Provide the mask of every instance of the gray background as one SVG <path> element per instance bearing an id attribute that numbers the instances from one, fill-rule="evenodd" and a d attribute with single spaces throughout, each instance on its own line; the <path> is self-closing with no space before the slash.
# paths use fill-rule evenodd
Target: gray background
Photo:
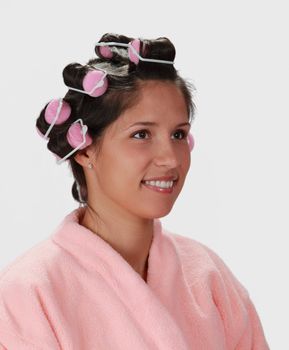
<path id="1" fill-rule="evenodd" d="M 284 1 L 197 1 L 183 2 L 151 1 L 140 2 L 123 0 L 114 2 L 84 1 L 24 1 L 1 1 L 0 10 L 1 62 L 1 180 L 0 184 L 1 208 L 0 269 L 35 244 L 49 236 L 65 215 L 78 206 L 70 194 L 73 179 L 65 163 L 57 167 L 54 156 L 46 149 L 46 144 L 35 131 L 35 121 L 44 105 L 53 98 L 62 97 L 67 91 L 62 79 L 62 69 L 71 62 L 84 63 L 94 55 L 94 43 L 106 32 L 115 32 L 134 37 L 153 38 L 164 36 L 170 38 L 176 47 L 175 67 L 196 86 L 195 100 L 197 112 L 192 128 L 196 143 L 192 156 L 191 167 L 183 190 L 169 215 L 161 219 L 167 229 L 200 241 L 216 251 L 248 290 L 260 316 L 271 349 L 289 349 L 288 330 L 288 238 L 288 149 L 288 12 Z"/>

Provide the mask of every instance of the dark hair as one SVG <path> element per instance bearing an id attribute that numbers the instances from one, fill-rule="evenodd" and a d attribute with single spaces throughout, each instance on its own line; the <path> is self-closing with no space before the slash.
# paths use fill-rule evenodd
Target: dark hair
<path id="1" fill-rule="evenodd" d="M 137 65 L 129 60 L 127 48 L 116 46 L 110 46 L 113 56 L 109 58 L 103 57 L 97 45 L 95 51 L 99 58 L 90 59 L 85 66 L 78 63 L 68 64 L 63 71 L 63 78 L 66 85 L 83 90 L 82 81 L 87 71 L 96 68 L 101 68 L 107 72 L 108 88 L 104 94 L 98 97 L 94 97 L 72 90 L 67 92 L 63 100 L 69 103 L 71 110 L 71 116 L 62 124 L 54 125 L 49 135 L 47 146 L 50 151 L 62 158 L 74 149 L 67 143 L 66 134 L 73 121 L 82 118 L 84 124 L 88 126 L 88 132 L 92 139 L 94 144 L 98 144 L 106 128 L 111 124 L 128 108 L 136 104 L 140 95 L 140 88 L 145 80 L 159 80 L 174 83 L 180 90 L 184 97 L 188 112 L 188 117 L 190 121 L 194 118 L 195 110 L 195 105 L 192 99 L 192 91 L 195 87 L 180 76 L 172 64 L 164 64 L 152 62 L 140 61 Z M 168 38 L 162 37 L 152 40 L 140 39 L 140 56 L 147 58 L 174 61 L 175 55 L 175 47 Z M 88 194 L 83 167 L 74 160 L 75 152 L 68 159 L 74 178 L 72 193 L 74 199 L 80 203 L 86 203 Z M 116 42 L 129 44 L 133 39 L 122 35 L 107 33 L 102 36 L 99 42 Z M 41 133 L 45 134 L 50 125 L 46 122 L 44 115 L 48 102 L 37 119 L 36 126 Z M 79 184 L 80 196 L 77 188 Z"/>

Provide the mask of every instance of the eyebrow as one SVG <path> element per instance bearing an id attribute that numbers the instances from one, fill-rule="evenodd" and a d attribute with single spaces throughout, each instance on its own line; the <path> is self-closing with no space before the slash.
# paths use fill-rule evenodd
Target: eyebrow
<path id="1" fill-rule="evenodd" d="M 138 122 L 133 124 L 127 128 L 127 129 L 137 125 L 152 126 L 158 126 L 158 124 L 154 122 L 150 122 L 144 121 L 142 122 Z M 190 126 L 192 125 L 188 122 L 184 122 L 186 123 L 181 123 L 176 126 L 177 127 L 184 126 L 186 125 Z"/>

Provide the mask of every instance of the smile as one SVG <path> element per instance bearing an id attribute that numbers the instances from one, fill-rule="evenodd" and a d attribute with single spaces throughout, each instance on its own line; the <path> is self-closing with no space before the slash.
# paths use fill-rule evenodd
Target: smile
<path id="1" fill-rule="evenodd" d="M 161 193 L 172 193 L 177 181 L 142 181 L 143 186 L 151 190 Z"/>
<path id="2" fill-rule="evenodd" d="M 173 185 L 173 181 L 144 181 L 144 183 L 149 185 L 158 187 L 163 188 L 171 188 Z"/>

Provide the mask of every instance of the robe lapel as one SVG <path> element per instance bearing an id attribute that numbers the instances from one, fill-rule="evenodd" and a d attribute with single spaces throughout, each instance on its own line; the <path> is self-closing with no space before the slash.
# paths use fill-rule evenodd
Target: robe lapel
<path id="1" fill-rule="evenodd" d="M 107 284 L 112 292 L 109 297 L 113 294 L 122 304 L 128 311 L 138 327 L 145 336 L 146 339 L 150 339 L 153 348 L 161 350 L 175 349 L 182 350 L 188 350 L 189 348 L 184 338 L 182 330 L 180 329 L 168 307 L 173 300 L 167 297 L 167 302 L 163 300 L 164 294 L 160 293 L 161 288 L 168 289 L 168 295 L 174 292 L 174 282 L 175 275 L 179 273 L 179 266 L 175 266 L 172 271 L 172 275 L 168 276 L 166 272 L 167 257 L 163 250 L 164 238 L 161 223 L 159 219 L 154 219 L 154 232 L 149 254 L 148 265 L 147 284 L 143 279 L 120 254 L 116 251 L 105 241 L 91 231 L 78 223 L 80 213 L 83 208 L 79 208 L 68 215 L 54 237 L 57 242 L 62 245 L 71 252 L 90 270 L 95 270 L 100 274 Z M 109 303 L 109 299 L 103 302 Z"/>

